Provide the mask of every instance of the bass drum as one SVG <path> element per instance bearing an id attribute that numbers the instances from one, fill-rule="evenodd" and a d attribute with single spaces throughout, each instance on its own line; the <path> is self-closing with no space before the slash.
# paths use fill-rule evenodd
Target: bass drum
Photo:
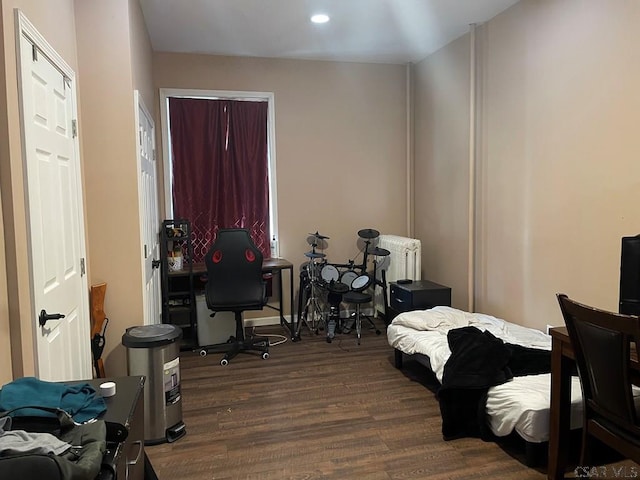
<path id="1" fill-rule="evenodd" d="M 322 280 L 328 284 L 332 281 L 336 282 L 339 278 L 339 273 L 337 268 L 334 265 L 328 264 L 322 267 L 320 274 Z"/>
<path id="2" fill-rule="evenodd" d="M 345 285 L 350 289 L 353 281 L 358 277 L 358 275 L 355 271 L 351 270 L 347 270 L 340 275 L 340 283 L 341 283 Z"/>

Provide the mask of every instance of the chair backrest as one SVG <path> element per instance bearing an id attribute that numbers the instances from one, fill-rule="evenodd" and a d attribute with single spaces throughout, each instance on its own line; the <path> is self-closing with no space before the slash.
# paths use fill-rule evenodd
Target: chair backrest
<path id="1" fill-rule="evenodd" d="M 206 255 L 205 260 L 207 271 L 207 282 L 205 288 L 205 295 L 208 308 L 215 311 L 236 311 L 261 309 L 266 302 L 266 290 L 262 272 L 263 256 L 252 240 L 247 229 L 220 229 L 214 242 Z"/>
<path id="2" fill-rule="evenodd" d="M 557 296 L 574 352 L 583 394 L 586 419 L 599 417 L 619 428 L 638 435 L 640 431 L 633 399 L 630 377 L 630 361 L 631 342 L 635 343 L 640 337 L 640 319 L 635 316 L 624 315 L 602 310 L 575 302 L 562 293 Z"/>

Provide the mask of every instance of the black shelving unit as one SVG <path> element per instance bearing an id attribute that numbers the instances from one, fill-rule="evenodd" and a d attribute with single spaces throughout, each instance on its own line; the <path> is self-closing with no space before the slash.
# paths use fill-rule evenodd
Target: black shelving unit
<path id="1" fill-rule="evenodd" d="M 169 219 L 163 221 L 160 234 L 161 242 L 162 272 L 162 315 L 163 323 L 170 323 L 181 327 L 183 331 L 181 350 L 189 350 L 198 346 L 197 335 L 197 316 L 193 274 L 193 251 L 190 222 L 185 219 Z"/>

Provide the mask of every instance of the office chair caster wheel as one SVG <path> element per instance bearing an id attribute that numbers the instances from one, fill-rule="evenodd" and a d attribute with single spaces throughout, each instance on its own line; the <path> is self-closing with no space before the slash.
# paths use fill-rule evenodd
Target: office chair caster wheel
<path id="1" fill-rule="evenodd" d="M 262 359 L 266 359 L 265 360 L 269 358 L 269 356 L 270 356 L 268 352 L 263 352 L 262 355 Z"/>
<path id="2" fill-rule="evenodd" d="M 228 359 L 224 358 L 222 360 L 221 358 L 220 365 L 223 366 L 227 366 L 229 363 Z"/>
<path id="3" fill-rule="evenodd" d="M 199 351 L 199 355 L 202 357 L 206 357 L 207 355 L 207 351 L 203 349 Z"/>
<path id="4" fill-rule="evenodd" d="M 381 331 L 377 329 L 376 332 L 375 330 L 376 335 L 380 335 L 381 333 Z"/>

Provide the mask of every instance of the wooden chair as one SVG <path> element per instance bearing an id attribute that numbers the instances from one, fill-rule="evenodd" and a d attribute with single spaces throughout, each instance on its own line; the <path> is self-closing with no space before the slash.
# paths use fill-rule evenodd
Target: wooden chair
<path id="1" fill-rule="evenodd" d="M 105 378 L 106 376 L 102 355 L 105 344 L 105 333 L 109 320 L 106 315 L 104 310 L 104 306 L 107 284 L 101 283 L 90 286 L 90 298 L 91 310 L 90 314 L 91 326 L 91 347 L 94 364 L 95 374 L 95 378 Z"/>
<path id="2" fill-rule="evenodd" d="M 633 461 L 640 464 L 640 427 L 632 393 L 631 372 L 631 343 L 633 342 L 637 351 L 637 341 L 640 337 L 640 318 L 636 316 L 624 315 L 601 310 L 573 301 L 563 294 L 557 296 L 574 352 L 581 384 L 584 402 L 582 447 L 581 452 L 581 465 L 587 465 L 590 457 L 593 437 L 597 439 Z"/>

